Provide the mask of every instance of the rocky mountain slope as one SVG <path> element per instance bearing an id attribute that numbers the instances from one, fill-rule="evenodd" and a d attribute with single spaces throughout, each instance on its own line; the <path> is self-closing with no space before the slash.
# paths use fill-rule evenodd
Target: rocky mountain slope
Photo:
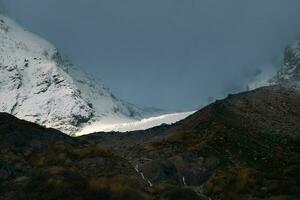
<path id="1" fill-rule="evenodd" d="M 157 127 L 144 131 L 137 131 L 125 133 L 97 133 L 75 138 L 70 137 L 52 129 L 45 129 L 34 124 L 19 120 L 7 114 L 0 114 L 0 196 L 4 199 L 144 199 L 225 199 L 242 199 L 253 200 L 288 199 L 295 200 L 300 198 L 300 113 L 300 94 L 295 90 L 279 86 L 261 88 L 256 90 L 229 96 L 223 100 L 217 101 L 176 124 Z"/>
<path id="2" fill-rule="evenodd" d="M 5 16 L 0 15 L 0 111 L 12 114 L 20 118 L 46 126 L 58 129 L 70 134 L 76 132 L 82 126 L 87 123 L 100 120 L 107 117 L 125 119 L 141 118 L 147 111 L 118 99 L 106 88 L 97 80 L 86 74 L 80 71 L 66 59 L 62 57 L 58 51 L 53 45 L 37 36 L 25 30 L 13 21 Z"/>

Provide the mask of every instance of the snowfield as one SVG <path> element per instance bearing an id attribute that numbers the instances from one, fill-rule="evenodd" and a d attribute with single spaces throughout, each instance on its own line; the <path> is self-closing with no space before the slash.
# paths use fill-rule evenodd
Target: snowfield
<path id="1" fill-rule="evenodd" d="M 78 132 L 74 135 L 79 136 L 84 135 L 96 132 L 110 132 L 114 131 L 119 132 L 123 132 L 139 130 L 144 130 L 157 126 L 164 124 L 172 124 L 177 122 L 185 118 L 194 113 L 196 112 L 194 111 L 192 112 L 187 112 L 168 114 L 163 115 L 155 117 L 146 118 L 141 120 L 134 120 L 130 119 L 126 120 L 120 118 L 120 119 L 115 118 L 111 119 L 106 118 L 106 119 L 99 122 L 96 122 L 84 128 L 79 132 Z"/>

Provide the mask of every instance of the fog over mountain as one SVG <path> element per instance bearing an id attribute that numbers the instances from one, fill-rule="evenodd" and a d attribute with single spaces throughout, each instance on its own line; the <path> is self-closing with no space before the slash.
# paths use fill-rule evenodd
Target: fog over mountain
<path id="1" fill-rule="evenodd" d="M 39 34 L 53 43 L 68 55 L 86 71 L 98 76 L 115 94 L 124 99 L 137 104 L 175 110 L 183 110 L 195 108 L 201 104 L 206 104 L 209 97 L 219 97 L 228 93 L 243 90 L 249 81 L 261 71 L 267 71 L 280 65 L 285 46 L 292 42 L 300 36 L 300 0 L 254 0 L 250 1 L 232 0 L 223 1 L 213 0 L 192 0 L 188 1 L 172 0 L 131 0 L 125 1 L 119 0 L 107 1 L 90 0 L 86 1 L 80 0 L 0 0 L 1 10 L 31 31 Z"/>

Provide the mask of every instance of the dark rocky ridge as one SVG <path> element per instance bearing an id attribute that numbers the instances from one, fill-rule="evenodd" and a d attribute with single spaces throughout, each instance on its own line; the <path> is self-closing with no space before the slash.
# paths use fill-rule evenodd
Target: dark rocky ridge
<path id="1" fill-rule="evenodd" d="M 232 199 L 245 199 L 249 200 L 266 199 L 300 199 L 300 94 L 295 90 L 277 86 L 272 86 L 234 95 L 229 95 L 226 99 L 217 101 L 174 125 L 157 127 L 144 131 L 139 131 L 124 133 L 97 133 L 77 138 L 73 138 L 51 129 L 46 129 L 31 123 L 19 120 L 6 114 L 0 114 L 0 199 L 76 199 Z"/>

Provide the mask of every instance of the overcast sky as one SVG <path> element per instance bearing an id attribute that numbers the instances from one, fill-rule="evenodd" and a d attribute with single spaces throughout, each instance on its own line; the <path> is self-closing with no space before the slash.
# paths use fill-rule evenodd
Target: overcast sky
<path id="1" fill-rule="evenodd" d="M 241 91 L 247 83 L 259 69 L 264 69 L 274 63 L 278 64 L 282 49 L 290 42 L 300 36 L 300 0 L 147 0 L 1 0 L 8 15 L 26 27 L 33 32 L 37 33 L 54 44 L 84 70 L 98 76 L 118 96 L 133 103 L 146 106 L 153 106 L 167 109 L 180 110 L 192 109 L 200 105 L 205 104 L 210 96 L 218 97 L 231 92 Z"/>

